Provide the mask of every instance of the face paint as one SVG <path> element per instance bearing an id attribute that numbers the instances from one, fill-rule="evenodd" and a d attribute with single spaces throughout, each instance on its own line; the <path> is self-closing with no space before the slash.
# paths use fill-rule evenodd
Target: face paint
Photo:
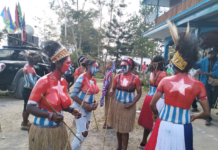
<path id="1" fill-rule="evenodd" d="M 90 71 L 95 77 L 96 73 L 100 70 L 96 67 L 90 66 Z"/>
<path id="2" fill-rule="evenodd" d="M 123 73 L 127 73 L 129 70 L 129 65 L 121 65 L 121 69 Z"/>
<path id="3" fill-rule="evenodd" d="M 129 64 L 127 62 L 123 61 L 121 63 L 121 70 L 123 73 L 127 73 L 129 70 Z"/>
<path id="4" fill-rule="evenodd" d="M 61 70 L 62 73 L 67 71 L 70 66 L 71 62 L 71 60 L 69 56 L 68 56 L 64 63 L 63 64 Z"/>

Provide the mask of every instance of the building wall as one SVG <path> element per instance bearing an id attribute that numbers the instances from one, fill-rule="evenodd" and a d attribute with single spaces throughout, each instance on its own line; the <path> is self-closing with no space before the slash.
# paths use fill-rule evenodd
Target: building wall
<path id="1" fill-rule="evenodd" d="M 187 0 L 185 1 L 179 5 L 169 11 L 158 18 L 157 17 L 156 23 L 155 21 L 156 26 L 165 21 L 175 16 L 191 7 L 205 0 Z"/>
<path id="2" fill-rule="evenodd" d="M 184 0 L 170 0 L 170 9 L 171 9 L 183 1 Z"/>

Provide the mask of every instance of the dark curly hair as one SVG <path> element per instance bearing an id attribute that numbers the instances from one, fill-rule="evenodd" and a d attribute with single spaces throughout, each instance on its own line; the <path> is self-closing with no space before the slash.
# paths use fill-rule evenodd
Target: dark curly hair
<path id="1" fill-rule="evenodd" d="M 87 57 L 83 55 L 81 55 L 77 60 L 78 64 L 80 65 L 81 62 L 85 59 L 87 59 Z"/>
<path id="2" fill-rule="evenodd" d="M 49 58 L 51 66 L 51 71 L 54 71 L 56 67 L 55 63 L 52 63 L 51 58 L 55 53 L 56 51 L 62 47 L 61 44 L 58 43 L 58 42 L 50 40 L 47 41 L 44 41 L 46 42 L 42 43 L 42 50 Z M 67 56 L 59 60 L 58 61 L 62 66 L 63 64 L 67 58 Z"/>
<path id="3" fill-rule="evenodd" d="M 83 64 L 82 62 L 82 66 L 86 68 L 87 71 L 87 67 L 90 66 L 96 62 L 95 60 L 88 60 L 90 59 L 86 60 Z"/>
<path id="4" fill-rule="evenodd" d="M 151 70 L 153 71 L 157 69 L 158 70 L 163 71 L 164 69 L 164 59 L 161 55 L 157 55 L 153 57 L 152 62 L 154 65 L 153 64 Z M 153 66 L 157 64 L 154 63 L 158 63 L 157 66 Z"/>
<path id="5" fill-rule="evenodd" d="M 175 68 L 179 70 L 179 71 L 183 73 L 188 72 L 189 72 L 190 69 L 194 67 L 194 66 L 198 60 L 198 53 L 199 43 L 200 45 L 198 38 L 194 36 L 189 33 L 183 32 L 182 32 L 179 38 L 178 43 L 176 46 L 175 51 L 179 51 L 178 52 L 183 59 L 184 60 L 187 62 L 187 65 L 184 70 L 180 70 L 179 68 L 174 65 Z"/>

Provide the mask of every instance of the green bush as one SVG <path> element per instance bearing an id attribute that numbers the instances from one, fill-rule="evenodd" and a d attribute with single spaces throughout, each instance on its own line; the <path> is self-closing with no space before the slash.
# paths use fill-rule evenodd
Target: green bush
<path id="1" fill-rule="evenodd" d="M 101 73 L 97 73 L 95 77 L 95 78 L 100 79 L 104 79 L 104 75 Z"/>

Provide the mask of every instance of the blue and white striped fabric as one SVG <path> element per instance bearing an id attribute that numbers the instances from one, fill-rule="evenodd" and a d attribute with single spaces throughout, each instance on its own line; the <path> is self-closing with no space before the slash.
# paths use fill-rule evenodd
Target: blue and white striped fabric
<path id="1" fill-rule="evenodd" d="M 30 73 L 27 74 L 29 75 L 24 74 L 25 83 L 24 87 L 28 87 L 29 88 L 30 87 L 34 87 L 37 81 L 37 78 L 39 78 L 39 76 L 34 77 L 34 75 Z"/>
<path id="2" fill-rule="evenodd" d="M 75 85 L 74 83 L 74 87 L 71 94 L 71 98 L 75 97 L 76 95 L 82 102 L 85 96 L 87 94 L 81 91 L 81 86 L 84 79 L 83 76 L 79 76 L 78 80 L 77 78 Z M 85 101 L 85 102 L 92 103 L 93 103 L 95 98 L 94 95 L 94 94 L 90 95 L 87 95 Z"/>
<path id="3" fill-rule="evenodd" d="M 149 91 L 148 95 L 150 96 L 154 96 L 155 93 L 157 89 L 158 88 L 150 85 L 149 87 Z"/>
<path id="4" fill-rule="evenodd" d="M 150 84 L 149 88 L 149 92 L 148 95 L 150 96 L 154 96 L 155 92 L 156 94 L 157 87 L 151 86 Z M 159 94 L 163 94 L 161 98 L 165 99 L 164 98 L 164 94 L 162 93 Z"/>
<path id="5" fill-rule="evenodd" d="M 135 98 L 135 92 L 129 92 L 118 90 L 117 89 L 116 95 L 116 99 L 120 102 L 125 103 L 123 104 L 131 103 Z"/>
<path id="6" fill-rule="evenodd" d="M 95 99 L 95 98 L 94 94 L 90 95 L 87 94 L 87 95 L 85 94 L 87 93 L 85 93 L 81 91 L 77 94 L 78 99 L 79 98 L 82 102 L 83 100 L 85 96 L 85 95 L 87 96 L 86 97 L 84 101 L 89 103 L 93 103 Z"/>
<path id="7" fill-rule="evenodd" d="M 48 118 L 43 118 L 34 116 L 34 119 L 33 124 L 40 127 L 46 127 L 44 128 L 49 127 L 57 127 L 61 125 L 62 125 L 62 123 L 58 124 L 53 121 L 49 121 Z M 59 111 L 59 113 L 63 115 L 63 111 Z M 42 109 L 43 111 L 48 112 L 46 109 Z"/>
<path id="8" fill-rule="evenodd" d="M 189 124 L 191 121 L 191 117 L 190 110 L 188 109 L 183 109 L 178 107 L 174 107 L 170 105 L 165 104 L 165 105 L 162 109 L 159 115 L 159 117 L 162 121 L 163 120 L 171 122 L 178 124 Z"/>
<path id="9" fill-rule="evenodd" d="M 80 91 L 81 86 L 84 79 L 82 76 L 79 76 L 75 83 L 74 82 L 74 86 L 71 94 L 71 98 L 75 97 L 76 96 L 77 96 Z"/>

